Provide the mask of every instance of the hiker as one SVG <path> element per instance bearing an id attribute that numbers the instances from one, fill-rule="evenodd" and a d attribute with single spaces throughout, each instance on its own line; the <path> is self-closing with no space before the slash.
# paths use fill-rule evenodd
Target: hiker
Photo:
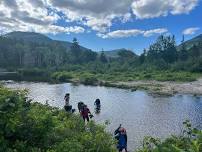
<path id="1" fill-rule="evenodd" d="M 94 103 L 95 106 L 100 107 L 101 106 L 100 99 L 96 99 Z"/>
<path id="2" fill-rule="evenodd" d="M 84 123 L 86 119 L 88 123 L 89 121 L 89 117 L 92 118 L 93 116 L 87 106 L 88 105 L 84 105 L 83 108 L 80 113 L 81 113 L 81 116 L 83 117 Z M 89 114 L 90 114 L 90 115 L 89 116 Z"/>
<path id="3" fill-rule="evenodd" d="M 94 103 L 95 107 L 95 114 L 99 114 L 101 110 L 101 106 L 100 99 L 96 99 Z"/>
<path id="4" fill-rule="evenodd" d="M 73 113 L 75 112 L 75 109 L 72 109 L 72 104 L 71 106 L 69 102 L 70 98 L 70 94 L 68 92 L 66 95 L 65 93 L 64 101 L 65 99 L 65 103 L 64 107 L 65 111 Z"/>
<path id="5" fill-rule="evenodd" d="M 70 95 L 69 93 L 66 93 L 64 98 L 65 102 L 65 106 L 68 106 L 69 105 Z"/>
<path id="6" fill-rule="evenodd" d="M 121 128 L 121 124 L 115 131 L 114 133 L 115 137 L 115 139 L 119 140 L 118 141 L 117 150 L 118 148 L 119 152 L 123 152 L 121 151 L 125 150 L 125 152 L 127 152 L 127 136 L 126 129 L 122 127 Z"/>
<path id="7" fill-rule="evenodd" d="M 84 104 L 84 103 L 80 101 L 78 104 L 78 109 L 80 113 L 83 108 Z"/>

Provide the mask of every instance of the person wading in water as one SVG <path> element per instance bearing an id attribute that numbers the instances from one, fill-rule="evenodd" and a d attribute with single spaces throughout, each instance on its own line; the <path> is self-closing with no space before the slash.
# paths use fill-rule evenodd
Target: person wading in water
<path id="1" fill-rule="evenodd" d="M 65 106 L 68 106 L 69 105 L 70 95 L 69 93 L 66 93 L 64 98 L 65 102 Z"/>
<path id="2" fill-rule="evenodd" d="M 95 114 L 99 114 L 101 110 L 101 104 L 100 99 L 96 99 L 94 103 L 95 107 Z"/>
<path id="3" fill-rule="evenodd" d="M 67 93 L 64 98 L 65 102 L 65 104 L 64 108 L 67 112 L 71 112 L 71 113 L 75 112 L 75 109 L 72 109 L 72 104 L 71 106 L 69 102 L 70 98 L 70 94 L 68 93 Z"/>
<path id="4" fill-rule="evenodd" d="M 78 101 L 78 108 L 79 112 L 81 112 L 84 106 L 84 103 L 80 101 L 79 103 Z"/>
<path id="5" fill-rule="evenodd" d="M 87 107 L 87 105 L 84 105 L 83 108 L 80 113 L 81 113 L 81 116 L 83 117 L 84 123 L 87 120 L 87 122 L 89 122 L 89 115 L 90 117 L 93 117 L 93 115 L 91 114 L 91 112 L 90 112 L 89 108 Z M 89 114 L 90 114 L 90 115 Z"/>
<path id="6" fill-rule="evenodd" d="M 118 141 L 117 148 L 119 151 L 119 152 L 123 152 L 121 151 L 125 150 L 125 152 L 127 152 L 127 136 L 126 129 L 122 127 L 121 128 L 121 123 L 120 126 L 116 129 L 114 133 L 115 137 L 115 139 L 119 140 Z"/>

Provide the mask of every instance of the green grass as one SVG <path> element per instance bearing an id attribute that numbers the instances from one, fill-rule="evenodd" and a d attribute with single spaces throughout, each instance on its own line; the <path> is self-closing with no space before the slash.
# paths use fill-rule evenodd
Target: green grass
<path id="1" fill-rule="evenodd" d="M 57 71 L 56 73 L 54 69 L 53 72 L 47 70 L 35 69 L 23 69 L 18 71 L 18 73 L 11 77 L 12 76 L 7 75 L 1 76 L 0 79 L 24 80 L 27 81 L 36 81 L 57 82 L 77 82 L 89 85 L 97 85 L 104 81 L 105 82 L 118 82 L 122 81 L 125 82 L 143 80 L 148 80 L 167 81 L 188 82 L 194 81 L 201 77 L 202 77 L 202 73 L 196 73 L 181 71 L 175 72 L 177 71 L 164 71 L 150 70 L 140 71 L 142 70 L 136 71 L 122 71 L 124 72 L 116 71 L 107 71 L 103 73 L 104 72 L 94 72 L 85 70 L 69 71 Z"/>
<path id="2" fill-rule="evenodd" d="M 67 82 L 72 80 L 73 79 L 79 80 L 81 83 L 92 84 L 98 84 L 98 82 L 103 81 L 114 82 L 118 82 L 122 81 L 124 82 L 142 80 L 149 80 L 166 81 L 170 81 L 187 82 L 194 81 L 198 79 L 202 75 L 198 73 L 183 72 L 159 71 L 148 71 L 128 72 L 121 72 L 103 73 L 105 74 L 86 72 L 88 71 L 82 72 L 76 72 L 70 71 L 72 72 L 57 72 L 52 74 L 52 79 L 55 80 L 62 82 Z"/>

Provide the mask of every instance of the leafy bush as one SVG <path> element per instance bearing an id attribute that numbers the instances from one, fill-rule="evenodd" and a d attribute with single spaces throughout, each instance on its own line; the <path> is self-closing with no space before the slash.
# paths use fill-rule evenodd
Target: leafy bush
<path id="1" fill-rule="evenodd" d="M 54 80 L 56 80 L 60 82 L 65 82 L 70 81 L 73 77 L 72 73 L 68 72 L 64 72 L 66 71 L 62 72 L 56 72 L 51 75 L 51 78 Z"/>
<path id="2" fill-rule="evenodd" d="M 115 151 L 114 146 L 114 142 L 112 138 L 109 134 L 104 131 L 104 126 L 97 125 L 92 121 L 85 127 L 83 120 L 78 115 L 66 113 L 65 111 L 55 108 L 37 103 L 30 103 L 30 101 L 27 101 L 26 92 L 14 91 L 9 90 L 1 87 L 0 92 L 0 151 L 10 152 L 11 151 L 17 151 L 21 152 L 34 151 L 61 152 L 88 152 L 93 151 L 104 152 L 111 152 Z"/>
<path id="3" fill-rule="evenodd" d="M 169 138 L 168 138 L 164 141 L 163 142 L 158 139 L 157 139 L 150 137 L 145 137 L 143 144 L 143 148 L 140 150 L 137 151 L 140 152 L 202 152 L 202 131 L 195 128 L 192 128 L 191 123 L 188 121 L 186 121 L 182 124 L 184 124 L 185 128 L 183 132 L 183 135 L 178 137 L 177 136 L 173 136 Z"/>
<path id="4" fill-rule="evenodd" d="M 80 82 L 86 85 L 94 85 L 98 83 L 98 79 L 94 76 L 96 75 L 88 74 L 84 74 L 80 76 Z"/>

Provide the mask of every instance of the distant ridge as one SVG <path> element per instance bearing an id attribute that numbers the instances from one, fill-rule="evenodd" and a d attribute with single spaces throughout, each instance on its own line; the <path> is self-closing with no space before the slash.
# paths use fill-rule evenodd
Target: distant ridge
<path id="1" fill-rule="evenodd" d="M 46 36 L 45 35 L 33 32 L 25 32 L 15 31 L 17 32 L 13 32 L 3 35 L 8 38 L 20 40 L 33 42 L 40 43 L 48 43 L 53 41 L 53 40 Z"/>
<path id="2" fill-rule="evenodd" d="M 71 42 L 65 41 L 54 40 L 42 34 L 33 32 L 26 32 L 16 31 L 14 32 L 8 33 L 3 36 L 11 39 L 22 40 L 26 42 L 29 42 L 40 43 L 38 44 L 43 43 L 48 44 L 52 43 L 56 43 L 64 47 L 68 50 L 70 50 L 70 48 L 72 44 Z M 80 46 L 83 51 L 88 50 L 89 50 L 89 49 L 82 46 Z"/>
<path id="3" fill-rule="evenodd" d="M 184 42 L 183 45 L 188 49 L 189 49 L 195 45 L 199 45 L 199 43 L 202 43 L 202 34 L 199 35 L 191 39 Z M 178 47 L 179 50 L 182 46 L 182 45 L 181 43 Z"/>
<path id="4" fill-rule="evenodd" d="M 105 57 L 116 58 L 120 57 L 119 53 L 123 51 L 127 51 L 132 53 L 130 54 L 134 54 L 132 55 L 136 56 L 136 54 L 130 50 L 123 48 L 119 49 L 116 49 L 108 51 L 102 51 L 98 53 L 101 54 L 101 52 L 105 52 L 103 53 L 107 56 Z"/>
<path id="5" fill-rule="evenodd" d="M 40 43 L 38 44 L 43 43 L 48 44 L 52 43 L 56 43 L 64 47 L 68 50 L 72 49 L 71 48 L 72 43 L 67 41 L 64 41 L 54 40 L 50 38 L 49 37 L 39 33 L 31 32 L 26 32 L 16 31 L 14 32 L 8 33 L 3 36 L 11 39 L 22 40 L 26 42 L 29 42 Z M 115 58 L 119 57 L 119 52 L 124 51 L 130 51 L 124 48 L 120 48 L 122 49 L 117 49 L 108 51 L 104 51 L 104 52 L 107 57 Z M 90 49 L 80 46 L 83 51 L 88 50 Z M 98 52 L 99 55 L 102 52 Z"/>
<path id="6" fill-rule="evenodd" d="M 26 42 L 44 43 L 50 44 L 51 43 L 56 43 L 64 47 L 69 51 L 72 44 L 71 42 L 65 41 L 54 40 L 42 34 L 33 32 L 26 32 L 16 31 L 14 32 L 8 33 L 2 36 L 12 39 L 22 40 Z M 199 45 L 197 44 L 202 43 L 202 34 L 199 35 L 191 39 L 186 41 L 183 43 L 186 48 L 189 49 L 195 45 Z M 131 51 L 124 48 L 120 48 L 122 49 L 116 49 L 108 51 L 104 51 L 105 55 L 108 57 L 115 58 L 119 57 L 119 53 L 122 51 Z M 90 49 L 80 46 L 83 51 L 88 50 Z M 178 47 L 179 50 L 182 46 L 182 44 L 181 43 Z M 100 54 L 101 52 L 101 51 L 97 53 Z M 134 55 L 137 55 L 134 53 L 133 51 Z"/>

